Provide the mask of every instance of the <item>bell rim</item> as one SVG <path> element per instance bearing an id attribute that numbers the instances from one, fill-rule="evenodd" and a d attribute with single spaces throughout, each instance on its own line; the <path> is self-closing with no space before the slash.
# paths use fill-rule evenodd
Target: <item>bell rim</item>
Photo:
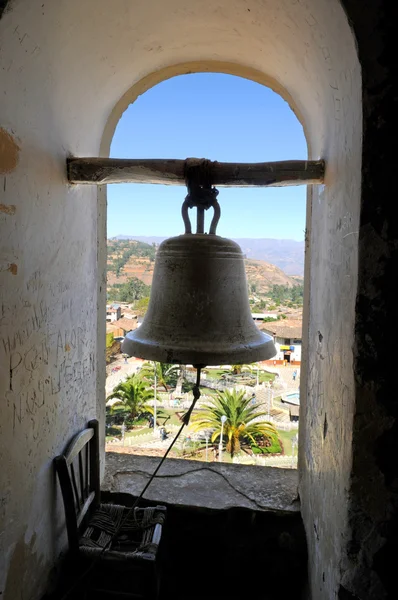
<path id="1" fill-rule="evenodd" d="M 132 356 L 158 362 L 174 364 L 198 364 L 206 366 L 215 366 L 223 364 L 249 364 L 260 361 L 272 359 L 277 353 L 272 337 L 266 334 L 262 334 L 271 339 L 261 339 L 257 342 L 248 345 L 238 344 L 234 346 L 230 344 L 226 344 L 224 348 L 220 348 L 209 350 L 196 350 L 189 346 L 172 347 L 145 339 L 142 340 L 133 338 L 128 333 L 122 344 L 122 351 Z"/>

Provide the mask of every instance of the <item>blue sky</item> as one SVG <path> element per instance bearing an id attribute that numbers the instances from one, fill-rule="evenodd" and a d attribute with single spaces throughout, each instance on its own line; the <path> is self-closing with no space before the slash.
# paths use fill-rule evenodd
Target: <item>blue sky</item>
<path id="1" fill-rule="evenodd" d="M 227 162 L 257 162 L 307 158 L 307 148 L 302 127 L 286 102 L 271 90 L 249 80 L 222 74 L 192 74 L 173 78 L 154 87 L 141 96 L 126 110 L 118 124 L 111 147 L 111 156 L 115 158 L 177 158 L 198 157 Z M 221 219 L 216 233 L 226 237 L 238 237 L 292 239 L 300 241 L 304 239 L 306 186 L 296 186 L 281 188 L 220 188 L 218 199 L 221 206 Z M 108 186 L 108 236 L 129 235 L 171 236 L 183 233 L 180 208 L 186 194 L 186 188 L 179 186 L 117 184 Z M 206 226 L 211 218 L 209 210 L 206 214 Z"/>

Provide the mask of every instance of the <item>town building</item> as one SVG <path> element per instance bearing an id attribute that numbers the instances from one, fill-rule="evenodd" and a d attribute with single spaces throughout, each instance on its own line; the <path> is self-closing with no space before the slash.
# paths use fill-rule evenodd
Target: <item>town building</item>
<path id="1" fill-rule="evenodd" d="M 292 320 L 284 319 L 273 322 L 266 322 L 261 325 L 260 329 L 273 337 L 275 346 L 277 351 L 276 354 L 268 363 L 288 363 L 297 365 L 301 365 L 302 347 L 302 320 Z"/>
<path id="2" fill-rule="evenodd" d="M 125 337 L 126 334 L 133 330 L 137 328 L 138 324 L 137 318 L 129 318 L 123 317 L 106 325 L 106 333 L 113 333 L 115 338 L 120 337 Z"/>
<path id="3" fill-rule="evenodd" d="M 262 322 L 266 319 L 273 319 L 277 320 L 278 316 L 278 313 L 272 312 L 267 312 L 265 313 L 252 313 L 252 317 L 255 322 Z"/>
<path id="4" fill-rule="evenodd" d="M 106 306 L 106 320 L 107 322 L 111 322 L 119 320 L 122 316 L 121 307 L 119 304 L 112 304 Z"/>

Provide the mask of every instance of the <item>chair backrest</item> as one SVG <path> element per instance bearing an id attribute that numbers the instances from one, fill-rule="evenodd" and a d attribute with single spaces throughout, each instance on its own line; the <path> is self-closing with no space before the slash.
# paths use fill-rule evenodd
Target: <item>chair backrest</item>
<path id="1" fill-rule="evenodd" d="M 97 420 L 90 420 L 87 428 L 74 436 L 70 442 L 64 454 L 57 456 L 54 460 L 62 492 L 69 546 L 73 553 L 78 550 L 78 545 L 80 529 L 86 519 L 99 504 L 100 500 L 99 442 L 99 425 Z"/>

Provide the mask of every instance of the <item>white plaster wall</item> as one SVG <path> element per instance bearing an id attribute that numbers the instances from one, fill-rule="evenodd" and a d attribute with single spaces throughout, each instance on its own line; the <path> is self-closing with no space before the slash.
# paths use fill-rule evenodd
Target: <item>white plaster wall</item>
<path id="1" fill-rule="evenodd" d="M 301 464 L 303 510 L 312 557 L 311 586 L 317 600 L 332 598 L 338 582 L 341 540 L 334 532 L 345 528 L 345 509 L 329 517 L 333 499 L 344 496 L 345 481 L 337 476 L 341 470 L 348 475 L 351 441 L 342 435 L 339 420 L 342 409 L 349 422 L 353 403 L 351 344 L 356 277 L 356 231 L 358 218 L 361 129 L 360 74 L 353 39 L 338 0 L 203 0 L 199 3 L 186 0 L 112 0 L 61 0 L 47 4 L 40 0 L 14 0 L 0 22 L 2 91 L 0 98 L 1 126 L 11 133 L 21 148 L 17 167 L 1 177 L 2 204 L 15 206 L 15 214 L 2 214 L 1 258 L 4 265 L 17 264 L 17 274 L 0 270 L 2 301 L 1 340 L 1 448 L 3 464 L 0 507 L 2 523 L 0 581 L 6 599 L 19 597 L 22 587 L 34 599 L 44 590 L 46 573 L 60 550 L 57 541 L 61 522 L 54 510 L 54 482 L 50 461 L 85 420 L 103 412 L 105 312 L 105 191 L 85 186 L 69 188 L 65 182 L 64 161 L 69 153 L 82 156 L 106 154 L 119 116 L 134 97 L 165 77 L 191 70 L 224 70 L 267 83 L 289 100 L 306 127 L 311 157 L 328 159 L 327 185 L 310 201 L 308 226 L 311 231 L 311 268 L 306 264 L 310 280 L 309 371 L 308 397 L 310 409 L 300 424 L 314 422 L 312 437 L 303 436 Z M 332 404 L 326 441 L 322 440 L 322 420 L 327 401 Z M 318 371 L 323 374 L 323 400 L 317 398 Z M 314 344 L 318 329 L 323 335 L 322 351 Z M 329 565 L 324 576 L 320 566 L 326 551 Z M 319 514 L 316 535 L 312 522 L 312 514 Z M 335 490 L 326 502 L 324 496 L 328 488 Z"/>
<path id="2" fill-rule="evenodd" d="M 98 414 L 96 387 L 97 367 L 97 197 L 95 188 L 68 188 L 65 177 L 65 158 L 70 150 L 97 153 L 98 145 L 84 137 L 83 128 L 59 93 L 54 71 L 58 68 L 51 56 L 51 46 L 45 42 L 47 24 L 40 3 L 19 2 L 0 22 L 1 126 L 10 133 L 20 149 L 16 167 L 10 171 L 0 164 L 1 202 L 12 211 L 0 214 L 1 229 L 0 270 L 0 588 L 5 599 L 40 597 L 46 585 L 50 568 L 64 543 L 62 514 L 51 461 L 63 449 L 73 433 Z M 16 265 L 13 273 L 6 269 L 9 263 Z M 69 118 L 69 125 L 62 124 L 62 118 Z"/>
<path id="3" fill-rule="evenodd" d="M 274 337 L 274 342 L 276 353 L 271 359 L 282 360 L 284 359 L 284 352 L 281 348 L 281 346 L 294 346 L 295 350 L 292 354 L 293 360 L 300 361 L 302 360 L 302 344 L 294 344 L 296 343 L 285 344 L 284 339 L 286 338 L 280 338 Z M 268 332 L 271 334 L 272 336 L 272 332 Z"/>
<path id="4" fill-rule="evenodd" d="M 301 361 L 302 359 L 302 348 L 301 344 L 293 344 L 295 349 L 291 356 L 293 360 Z"/>
<path id="5" fill-rule="evenodd" d="M 361 177 L 361 133 L 362 127 L 360 71 L 353 47 L 344 57 L 336 50 L 328 58 L 329 95 L 324 107 L 325 112 L 326 134 L 322 141 L 311 135 L 313 152 L 322 154 L 328 165 L 325 185 L 316 187 L 309 194 L 307 206 L 307 231 L 306 300 L 308 309 L 303 324 L 303 352 L 300 399 L 305 408 L 300 417 L 300 494 L 310 556 L 310 586 L 313 599 L 327 600 L 337 597 L 342 570 L 342 558 L 346 552 L 350 534 L 348 530 L 347 515 L 352 459 L 352 426 L 355 398 L 353 359 L 353 347 L 357 282 L 358 241 Z"/>

